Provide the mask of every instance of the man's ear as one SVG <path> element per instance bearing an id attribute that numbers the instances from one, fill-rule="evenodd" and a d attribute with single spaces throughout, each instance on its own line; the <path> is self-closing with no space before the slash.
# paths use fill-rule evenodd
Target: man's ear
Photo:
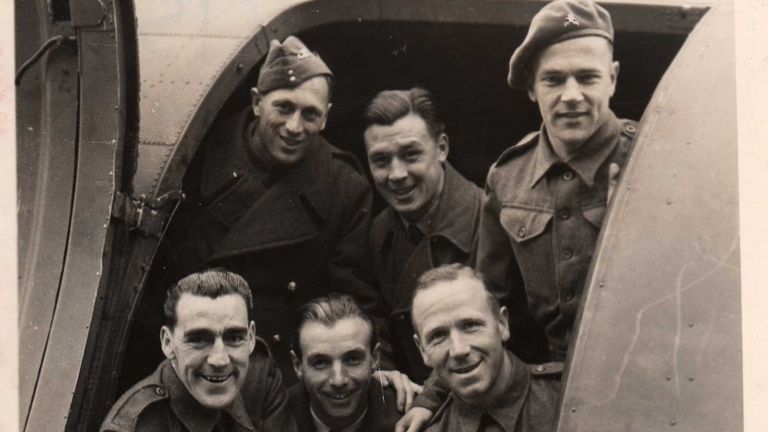
<path id="1" fill-rule="evenodd" d="M 326 110 L 322 120 L 321 128 L 320 129 L 321 131 L 324 130 L 329 114 L 330 111 L 332 107 L 332 103 L 329 102 L 326 108 Z"/>
<path id="2" fill-rule="evenodd" d="M 258 91 L 257 87 L 253 87 L 250 92 L 251 94 L 251 100 L 252 110 L 254 114 L 256 117 L 260 117 L 260 111 L 259 104 L 261 100 L 262 97 Z"/>
<path id="3" fill-rule="evenodd" d="M 255 348 L 256 341 L 255 330 L 255 322 L 251 321 L 249 325 L 248 332 L 249 353 L 252 353 Z"/>
<path id="4" fill-rule="evenodd" d="M 419 336 L 415 333 L 413 336 L 414 341 L 420 352 L 423 360 L 424 364 L 430 367 L 433 367 L 430 363 L 427 355 L 424 348 L 421 343 Z"/>
<path id="5" fill-rule="evenodd" d="M 449 139 L 446 133 L 442 133 L 438 138 L 437 142 L 438 154 L 438 158 L 440 162 L 445 162 L 449 153 Z"/>
<path id="6" fill-rule="evenodd" d="M 160 330 L 160 334 L 161 348 L 166 358 L 171 359 L 175 359 L 175 354 L 173 348 L 173 331 L 169 327 L 164 325 Z"/>
<path id="7" fill-rule="evenodd" d="M 502 306 L 499 311 L 499 315 L 498 320 L 499 330 L 503 341 L 507 341 L 510 337 L 509 322 L 509 316 L 508 309 L 504 306 Z"/>
<path id="8" fill-rule="evenodd" d="M 537 102 L 535 94 L 533 88 L 533 84 L 531 84 L 528 89 L 528 96 L 531 101 L 535 103 Z"/>
<path id="9" fill-rule="evenodd" d="M 620 65 L 618 61 L 614 61 L 611 65 L 611 95 L 612 97 L 615 92 L 616 86 L 618 75 L 619 75 Z"/>
<path id="10" fill-rule="evenodd" d="M 372 369 L 375 370 L 379 369 L 380 364 L 381 352 L 381 343 L 377 342 L 373 349 L 372 356 L 373 360 L 372 365 Z"/>
<path id="11" fill-rule="evenodd" d="M 300 379 L 302 379 L 302 375 L 303 375 L 301 367 L 301 360 L 296 354 L 293 350 L 290 350 L 290 354 L 292 363 L 296 376 Z"/>

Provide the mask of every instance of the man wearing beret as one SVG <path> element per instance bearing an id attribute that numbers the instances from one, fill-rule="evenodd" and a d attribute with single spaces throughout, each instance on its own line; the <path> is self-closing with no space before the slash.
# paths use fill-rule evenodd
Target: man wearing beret
<path id="1" fill-rule="evenodd" d="M 531 100 L 537 103 L 543 120 L 542 127 L 505 151 L 491 168 L 487 178 L 481 220 L 478 260 L 478 269 L 488 277 L 493 289 L 503 297 L 509 290 L 524 288 L 504 286 L 510 271 L 520 271 L 530 311 L 544 328 L 549 344 L 551 361 L 564 361 L 584 284 L 611 193 L 619 172 L 626 163 L 636 128 L 636 122 L 617 118 L 608 104 L 615 91 L 620 66 L 613 58 L 613 27 L 610 16 L 604 8 L 590 0 L 558 0 L 546 5 L 533 19 L 525 40 L 511 56 L 508 83 L 512 88 L 527 91 Z"/>
<path id="2" fill-rule="evenodd" d="M 101 427 L 102 432 L 137 432 L 184 431 L 197 432 L 230 431 L 248 432 L 269 431 L 289 432 L 296 429 L 288 409 L 286 392 L 279 372 L 272 363 L 266 343 L 254 334 L 254 322 L 250 320 L 252 298 L 247 282 L 240 276 L 222 269 L 210 269 L 183 278 L 169 289 L 164 305 L 166 321 L 160 332 L 161 347 L 166 358 L 153 373 L 129 389 L 112 407 Z"/>
<path id="3" fill-rule="evenodd" d="M 533 18 L 527 36 L 511 57 L 507 82 L 513 89 L 525 91 L 538 106 L 543 120 L 540 130 L 530 134 L 504 152 L 490 169 L 487 179 L 480 217 L 477 269 L 486 276 L 489 287 L 512 312 L 520 308 L 512 299 L 527 299 L 528 310 L 544 328 L 549 347 L 549 360 L 562 363 L 565 359 L 583 287 L 612 190 L 631 150 L 636 125 L 634 121 L 618 119 L 608 105 L 616 87 L 619 65 L 613 58 L 613 27 L 609 12 L 591 0 L 556 0 L 544 6 Z M 407 414 L 398 426 L 399 430 L 417 430 L 434 406 L 433 401 L 417 400 L 417 407 Z M 509 324 L 513 331 L 524 317 L 509 314 Z M 515 272 L 520 272 L 523 284 L 511 284 Z"/>
<path id="4" fill-rule="evenodd" d="M 299 306 L 332 290 L 349 294 L 369 312 L 377 303 L 377 294 L 371 282 L 366 246 L 370 224 L 371 190 L 358 162 L 351 154 L 338 150 L 321 137 L 331 106 L 332 72 L 319 56 L 310 50 L 296 37 L 290 36 L 283 43 L 273 40 L 258 77 L 257 87 L 251 89 L 251 107 L 236 115 L 222 116 L 209 132 L 196 161 L 198 176 L 186 176 L 184 187 L 186 197 L 170 226 L 159 261 L 167 277 L 213 265 L 226 267 L 242 275 L 250 284 L 254 299 L 256 333 L 266 341 L 288 384 L 296 381 L 289 354 L 289 340 Z"/>

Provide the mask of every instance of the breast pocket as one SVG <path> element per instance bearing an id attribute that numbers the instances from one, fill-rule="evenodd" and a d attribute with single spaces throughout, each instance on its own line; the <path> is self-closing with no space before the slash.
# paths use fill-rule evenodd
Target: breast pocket
<path id="1" fill-rule="evenodd" d="M 500 216 L 501 223 L 510 238 L 519 243 L 524 243 L 541 235 L 546 229 L 553 216 L 552 212 L 541 210 L 513 207 L 503 207 Z"/>

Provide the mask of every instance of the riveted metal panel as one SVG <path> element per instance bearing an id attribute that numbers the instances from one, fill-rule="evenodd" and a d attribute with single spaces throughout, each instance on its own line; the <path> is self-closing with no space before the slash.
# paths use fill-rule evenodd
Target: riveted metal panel
<path id="1" fill-rule="evenodd" d="M 736 128 L 733 13 L 731 4 L 717 4 L 703 17 L 660 82 L 641 122 L 637 142 L 607 219 L 583 303 L 563 397 L 559 431 L 684 431 L 719 430 L 737 431 L 742 429 L 742 383 Z"/>

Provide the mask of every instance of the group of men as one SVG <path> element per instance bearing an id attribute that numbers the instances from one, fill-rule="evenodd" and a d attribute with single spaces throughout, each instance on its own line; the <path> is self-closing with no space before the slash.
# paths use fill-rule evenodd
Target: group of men
<path id="1" fill-rule="evenodd" d="M 609 106 L 620 66 L 613 58 L 613 28 L 609 13 L 591 0 L 556 0 L 544 6 L 533 19 L 526 38 L 510 58 L 508 84 L 526 92 L 542 113 L 542 127 L 505 151 L 490 169 L 483 192 L 448 163 L 449 139 L 429 91 L 419 88 L 381 91 L 366 107 L 364 139 L 371 179 L 388 207 L 372 220 L 370 187 L 355 157 L 332 146 L 320 136 L 331 108 L 333 75 L 328 66 L 296 37 L 271 42 L 247 111 L 219 123 L 208 135 L 200 176 L 184 186 L 188 198 L 179 208 L 165 240 L 175 246 L 164 267 L 175 281 L 164 302 L 165 323 L 159 336 L 165 359 L 154 374 L 135 385 L 113 407 L 101 429 L 105 431 L 161 430 L 196 431 L 260 430 L 355 431 L 381 430 L 546 431 L 554 429 L 562 368 L 591 257 L 613 189 L 631 148 L 636 123 L 616 118 Z M 530 316 L 545 330 L 549 363 L 527 365 L 508 349 L 517 324 Z"/>

